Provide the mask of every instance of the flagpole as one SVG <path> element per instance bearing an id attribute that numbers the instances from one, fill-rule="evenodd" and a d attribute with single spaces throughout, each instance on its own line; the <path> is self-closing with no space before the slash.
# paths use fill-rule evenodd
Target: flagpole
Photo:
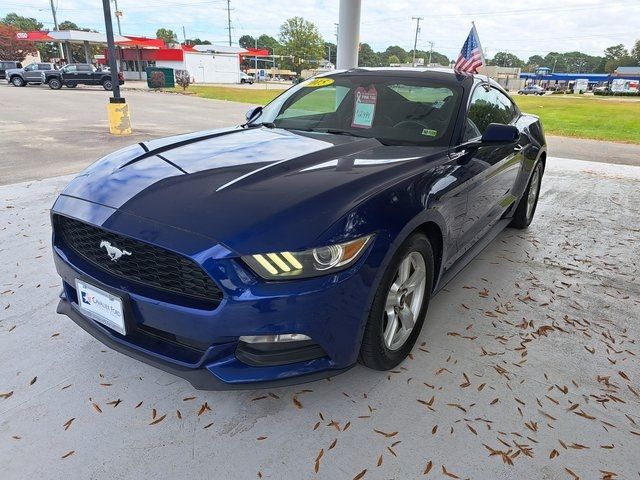
<path id="1" fill-rule="evenodd" d="M 472 28 L 474 32 L 475 37 L 478 44 L 482 60 L 484 65 L 486 66 L 486 60 L 484 55 L 484 51 L 481 44 L 477 30 L 474 21 L 472 21 Z"/>

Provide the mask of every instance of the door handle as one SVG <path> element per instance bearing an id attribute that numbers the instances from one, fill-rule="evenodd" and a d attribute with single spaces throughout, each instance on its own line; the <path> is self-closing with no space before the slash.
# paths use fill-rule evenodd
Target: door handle
<path id="1" fill-rule="evenodd" d="M 521 145 L 519 144 L 517 145 L 512 149 L 517 152 L 523 150 L 524 147 Z"/>

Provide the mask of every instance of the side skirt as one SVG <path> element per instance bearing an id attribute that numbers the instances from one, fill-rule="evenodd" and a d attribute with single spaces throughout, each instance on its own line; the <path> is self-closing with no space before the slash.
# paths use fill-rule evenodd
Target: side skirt
<path id="1" fill-rule="evenodd" d="M 442 275 L 434 292 L 434 294 L 441 290 L 445 286 L 459 273 L 463 270 L 466 265 L 478 255 L 494 240 L 497 235 L 505 229 L 510 222 L 511 218 L 502 219 L 498 222 L 470 249 L 463 255 L 446 271 Z"/>

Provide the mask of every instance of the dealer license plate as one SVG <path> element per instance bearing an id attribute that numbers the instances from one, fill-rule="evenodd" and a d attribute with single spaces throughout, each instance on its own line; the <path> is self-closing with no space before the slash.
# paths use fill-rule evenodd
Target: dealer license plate
<path id="1" fill-rule="evenodd" d="M 119 333 L 125 335 L 126 333 L 122 300 L 118 297 L 82 281 L 76 279 L 76 288 L 79 308 L 85 315 Z"/>

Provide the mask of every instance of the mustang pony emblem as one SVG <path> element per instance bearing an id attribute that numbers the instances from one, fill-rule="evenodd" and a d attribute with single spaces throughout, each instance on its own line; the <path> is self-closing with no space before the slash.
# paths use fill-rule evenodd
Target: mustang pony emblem
<path id="1" fill-rule="evenodd" d="M 110 259 L 115 262 L 123 256 L 123 255 L 130 256 L 131 252 L 124 250 L 122 250 L 114 246 L 113 247 L 109 241 L 102 240 L 100 244 L 100 248 L 105 248 Z"/>

